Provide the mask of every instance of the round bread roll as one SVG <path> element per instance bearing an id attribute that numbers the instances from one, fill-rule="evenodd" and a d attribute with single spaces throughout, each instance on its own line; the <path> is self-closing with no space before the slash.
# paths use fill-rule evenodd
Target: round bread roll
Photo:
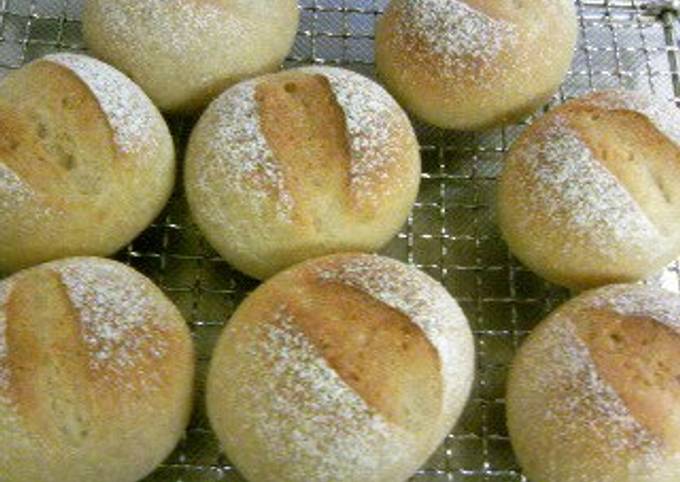
<path id="1" fill-rule="evenodd" d="M 293 44 L 299 20 L 298 5 L 294 0 L 87 0 L 83 14 L 83 33 L 87 44 L 95 55 L 119 68 L 137 82 L 163 111 L 192 112 L 202 108 L 226 88 L 245 78 L 277 70 Z"/>
<path id="2" fill-rule="evenodd" d="M 214 351 L 207 382 L 207 407 L 210 421 L 229 458 L 250 482 L 404 482 L 422 465 L 450 431 L 466 403 L 474 377 L 474 344 L 468 323 L 458 305 L 442 286 L 416 269 L 388 258 L 362 254 L 341 254 L 308 261 L 283 272 L 262 285 L 243 302 L 229 322 Z"/>
<path id="3" fill-rule="evenodd" d="M 510 373 L 507 397 L 508 426 L 512 444 L 528 479 L 534 482 L 672 482 L 680 480 L 680 296 L 660 289 L 637 285 L 614 285 L 583 294 L 562 306 L 538 327 L 520 349 Z"/>
<path id="4" fill-rule="evenodd" d="M 642 94 L 623 91 L 607 91 L 592 94 L 559 107 L 530 127 L 514 145 L 506 160 L 498 191 L 498 213 L 501 230 L 513 253 L 530 268 L 552 282 L 578 289 L 637 280 L 649 275 L 674 260 L 680 252 L 680 114 L 674 105 L 665 105 Z"/>
<path id="5" fill-rule="evenodd" d="M 0 84 L 0 245 L 0 271 L 12 271 L 48 260 L 74 255 L 110 255 L 128 243 L 152 222 L 168 200 L 174 184 L 175 166 L 173 142 L 164 119 L 139 87 L 113 68 L 86 56 L 70 54 L 58 54 L 47 56 L 9 74 Z"/>
<path id="6" fill-rule="evenodd" d="M 376 29 L 376 63 L 379 76 L 400 103 L 423 120 L 443 128 L 463 130 L 482 130 L 510 123 L 524 118 L 548 101 L 561 84 L 572 61 L 578 31 L 573 0 L 392 0 Z"/>
<path id="7" fill-rule="evenodd" d="M 9 482 L 135 482 L 151 472 L 174 448 L 188 423 L 192 398 L 193 352 L 189 331 L 179 312 L 155 285 L 135 271 L 117 262 L 95 258 L 70 258 L 45 264 L 19 272 L 0 283 L 0 481 Z"/>
<path id="8" fill-rule="evenodd" d="M 324 67 L 306 67 L 246 81 L 228 90 L 208 108 L 190 137 L 185 172 L 186 192 L 194 219 L 208 240 L 221 256 L 238 269 L 253 277 L 264 278 L 305 259 L 341 251 L 372 251 L 381 247 L 395 235 L 406 220 L 417 195 L 420 178 L 420 159 L 418 142 L 408 118 L 398 105 L 380 86 L 360 75 L 343 69 Z"/>

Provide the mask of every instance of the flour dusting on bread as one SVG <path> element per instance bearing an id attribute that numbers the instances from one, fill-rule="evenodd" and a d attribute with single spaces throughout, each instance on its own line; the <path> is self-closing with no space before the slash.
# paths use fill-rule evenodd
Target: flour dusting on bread
<path id="1" fill-rule="evenodd" d="M 615 389 L 601 377 L 586 345 L 578 336 L 574 325 L 568 315 L 556 314 L 547 329 L 541 333 L 544 338 L 541 342 L 545 347 L 548 362 L 544 367 L 537 370 L 537 375 L 527 374 L 527 383 L 533 387 L 549 387 L 557 383 L 563 388 L 558 392 L 564 395 L 559 400 L 553 400 L 546 408 L 546 422 L 558 424 L 564 431 L 563 436 L 568 439 L 581 429 L 580 424 L 588 424 L 591 430 L 590 435 L 609 447 L 612 454 L 631 449 L 645 450 L 651 453 L 658 451 L 658 447 L 653 437 L 633 416 Z"/>
<path id="2" fill-rule="evenodd" d="M 492 18 L 488 15 L 470 6 L 462 0 L 408 0 L 403 3 L 403 10 L 400 15 L 398 27 L 402 32 L 422 39 L 434 53 L 440 56 L 444 69 L 456 69 L 467 63 L 465 59 L 472 58 L 480 60 L 487 66 L 492 66 L 496 57 L 504 49 L 511 48 L 518 40 L 518 34 L 514 25 L 506 21 Z"/>
<path id="3" fill-rule="evenodd" d="M 321 74 L 328 79 L 338 103 L 345 113 L 348 140 L 351 154 L 350 173 L 350 186 L 358 200 L 368 198 L 376 202 L 377 191 L 383 193 L 395 190 L 403 185 L 404 177 L 394 175 L 393 170 L 403 154 L 403 140 L 398 132 L 411 129 L 408 119 L 394 99 L 382 87 L 366 77 L 343 69 L 328 67 L 315 66 L 300 68 L 301 72 Z"/>
<path id="4" fill-rule="evenodd" d="M 163 314 L 154 304 L 147 290 L 146 282 L 136 275 L 132 280 L 128 271 L 112 263 L 95 261 L 88 258 L 53 263 L 54 269 L 60 274 L 71 301 L 78 312 L 85 342 L 91 353 L 91 363 L 93 368 L 105 368 L 120 371 L 133 369 L 140 360 L 151 358 L 163 358 L 166 354 L 167 345 L 162 336 L 163 326 L 158 323 Z"/>
<path id="5" fill-rule="evenodd" d="M 589 320 L 593 315 L 593 309 L 610 311 L 635 322 L 634 317 L 647 316 L 655 320 L 666 319 L 670 309 L 678 310 L 677 295 L 667 294 L 643 286 L 617 285 L 587 293 L 565 304 L 540 325 L 522 348 L 514 367 L 510 392 L 515 411 L 530 409 L 529 413 L 523 416 L 516 412 L 512 416 L 525 422 L 530 419 L 533 425 L 522 428 L 523 435 L 540 441 L 564 454 L 587 447 L 597 447 L 597 456 L 584 461 L 580 470 L 584 473 L 597 473 L 598 469 L 592 464 L 605 463 L 618 464 L 627 458 L 631 460 L 629 467 L 630 473 L 650 473 L 658 468 L 668 453 L 659 434 L 649 429 L 638 417 L 634 408 L 628 405 L 626 400 L 598 366 L 597 357 L 604 356 L 613 363 L 618 360 L 615 348 L 592 345 L 591 338 L 586 328 L 590 322 L 595 328 L 599 320 Z M 557 474 L 561 460 L 554 457 L 546 461 L 546 474 Z M 645 382 L 632 375 L 626 383 L 632 391 L 637 384 Z M 532 400 L 539 402 L 528 408 L 521 406 L 522 400 Z M 584 477 L 569 477 L 570 482 L 591 480 Z M 647 360 L 642 352 L 641 360 Z M 642 345 L 642 349 L 651 349 Z"/>
<path id="6" fill-rule="evenodd" d="M 113 130 L 115 143 L 123 153 L 134 153 L 153 142 L 155 137 L 154 132 L 155 118 L 153 104 L 140 88 L 123 74 L 112 67 L 98 60 L 87 56 L 67 53 L 61 53 L 48 55 L 43 59 L 63 66 L 74 72 L 88 87 L 97 99 Z"/>
<path id="7" fill-rule="evenodd" d="M 172 54 L 174 58 L 190 57 L 193 50 L 200 46 L 200 35 L 205 32 L 225 32 L 224 38 L 237 38 L 245 33 L 243 27 L 235 15 L 228 15 L 226 9 L 219 6 L 219 2 L 201 2 L 181 0 L 117 0 L 115 1 L 101 1 L 101 15 L 104 29 L 120 42 L 128 42 L 143 32 L 158 39 L 158 49 L 165 54 Z"/>
<path id="8" fill-rule="evenodd" d="M 603 288 L 597 291 L 597 296 L 592 299 L 592 306 L 602 309 L 607 309 L 624 317 L 647 318 L 652 319 L 667 326 L 680 334 L 680 296 L 670 292 L 641 285 L 636 286 L 633 290 L 630 286 L 622 285 L 616 285 Z"/>
<path id="9" fill-rule="evenodd" d="M 452 396 L 448 382 L 455 379 L 457 371 L 469 353 L 464 353 L 458 348 L 460 344 L 456 342 L 467 328 L 467 321 L 462 311 L 444 287 L 425 274 L 400 262 L 376 255 L 358 255 L 346 258 L 341 258 L 334 264 L 328 263 L 322 264 L 318 270 L 318 279 L 322 282 L 339 282 L 364 292 L 370 296 L 405 315 L 420 328 L 438 353 L 442 366 L 446 397 Z M 448 397 L 444 403 L 448 404 Z"/>
<path id="10" fill-rule="evenodd" d="M 198 173 L 198 183 L 208 192 L 216 179 L 224 179 L 224 184 L 219 187 L 239 192 L 253 199 L 264 210 L 264 201 L 274 194 L 277 217 L 283 221 L 290 221 L 295 202 L 286 185 L 283 172 L 270 147 L 261 128 L 255 93 L 257 80 L 248 80 L 229 89 L 211 105 L 205 117 L 211 121 L 204 120 L 207 129 L 203 135 L 207 142 L 207 151 L 204 159 L 200 160 L 200 169 Z M 207 211 L 218 223 L 221 219 L 222 212 L 218 207 Z"/>
<path id="11" fill-rule="evenodd" d="M 0 212 L 16 207 L 32 198 L 34 194 L 32 189 L 24 182 L 20 178 L 12 169 L 0 161 Z"/>
<path id="12" fill-rule="evenodd" d="M 306 337 L 295 326 L 295 321 L 284 306 L 280 306 L 274 320 L 258 327 L 256 337 L 258 341 L 240 356 L 247 358 L 241 365 L 244 371 L 234 389 L 246 395 L 246 400 L 250 401 L 248 417 L 263 444 L 263 449 L 274 462 L 287 465 L 287 479 L 320 482 L 331 480 L 363 480 L 379 468 L 375 454 L 377 449 L 386 457 L 397 459 L 408 447 L 408 434 L 398 427 L 391 424 L 373 410 L 347 385 Z M 270 373 L 265 377 L 259 377 L 256 384 L 246 375 L 250 369 L 255 373 Z"/>
<path id="13" fill-rule="evenodd" d="M 210 186 L 216 176 L 225 179 L 227 188 L 246 194 L 263 207 L 262 201 L 274 195 L 278 219 L 291 221 L 296 199 L 291 193 L 282 168 L 263 132 L 255 93 L 259 80 L 255 79 L 243 82 L 225 92 L 210 108 L 206 116 L 214 123 L 207 122 L 209 139 L 207 152 L 199 175 L 199 183 L 205 187 Z M 341 69 L 315 66 L 298 69 L 302 73 L 324 75 L 328 80 L 338 103 L 344 112 L 351 155 L 349 181 L 353 195 L 359 202 L 368 201 L 379 204 L 380 198 L 402 188 L 406 177 L 396 175 L 395 170 L 403 156 L 403 141 L 399 132 L 411 129 L 408 119 L 398 105 L 385 90 L 374 82 L 358 74 Z M 222 215 L 216 209 L 211 211 L 217 217 Z M 319 159 L 320 164 L 328 160 Z"/>
<path id="14" fill-rule="evenodd" d="M 639 113 L 647 117 L 650 122 L 662 133 L 680 147 L 680 109 L 671 102 L 664 102 L 660 99 L 640 92 L 618 89 L 598 92 L 582 100 L 587 104 L 611 111 L 620 110 L 626 110 Z"/>
<path id="15" fill-rule="evenodd" d="M 535 142 L 525 145 L 524 150 L 510 155 L 517 157 L 512 161 L 520 164 L 523 174 L 520 179 L 519 189 L 526 193 L 525 200 L 530 211 L 539 213 L 549 222 L 559 219 L 559 230 L 575 233 L 563 242 L 566 256 L 574 249 L 592 249 L 608 259 L 617 258 L 617 247 L 623 244 L 635 246 L 641 256 L 646 255 L 648 248 L 659 238 L 660 233 L 631 195 L 612 173 L 595 158 L 591 150 L 560 114 L 555 114 L 550 118 L 543 121 L 548 123 Z"/>

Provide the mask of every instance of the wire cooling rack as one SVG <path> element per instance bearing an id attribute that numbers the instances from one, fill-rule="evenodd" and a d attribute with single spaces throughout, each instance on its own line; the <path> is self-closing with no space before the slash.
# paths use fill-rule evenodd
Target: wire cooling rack
<path id="1" fill-rule="evenodd" d="M 413 481 L 523 481 L 506 432 L 504 414 L 504 385 L 508 366 L 521 340 L 536 323 L 569 294 L 541 280 L 516 262 L 501 239 L 494 221 L 493 199 L 495 182 L 506 150 L 530 121 L 481 135 L 453 133 L 416 123 L 423 154 L 422 188 L 415 209 L 400 234 L 383 252 L 419 267 L 441 281 L 462 305 L 476 333 L 478 352 L 477 383 L 470 402 L 458 426 Z M 145 481 L 182 482 L 217 481 L 244 482 L 219 450 L 203 410 L 202 386 L 213 343 L 236 306 L 258 284 L 233 270 L 213 252 L 190 222 L 180 186 L 163 215 L 118 257 L 154 279 L 181 309 L 191 326 L 199 355 L 198 392 L 194 417 L 183 441 L 166 462 Z M 677 18 L 671 7 L 679 2 L 644 2 L 640 0 L 576 0 L 581 33 L 574 64 L 560 91 L 546 109 L 589 90 L 613 87 L 637 88 L 680 102 L 680 59 Z M 387 0 L 301 0 L 301 25 L 288 65 L 316 62 L 340 65 L 373 76 L 373 31 Z M 79 20 L 83 0 L 0 0 L 0 75 L 49 52 L 60 50 L 84 51 Z M 181 157 L 193 119 L 169 119 Z M 655 280 L 678 291 L 678 266 L 674 263 Z"/>

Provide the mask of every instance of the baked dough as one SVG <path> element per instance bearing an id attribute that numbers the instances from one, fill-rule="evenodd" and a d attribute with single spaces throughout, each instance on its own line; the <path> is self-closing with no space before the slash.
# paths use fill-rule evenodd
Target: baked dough
<path id="1" fill-rule="evenodd" d="M 680 113 L 676 107 L 640 93 L 619 90 L 593 93 L 557 108 L 526 130 L 513 146 L 505 162 L 498 190 L 498 216 L 501 230 L 513 253 L 532 270 L 551 281 L 572 288 L 581 289 L 619 282 L 631 282 L 651 275 L 680 256 Z"/>
<path id="2" fill-rule="evenodd" d="M 294 42 L 299 17 L 298 6 L 294 0 L 87 0 L 83 14 L 83 34 L 88 46 L 96 56 L 116 66 L 137 82 L 162 110 L 176 112 L 197 112 L 225 89 L 241 80 L 278 69 Z"/>
<path id="3" fill-rule="evenodd" d="M 250 482 L 405 482 L 423 464 L 451 430 L 468 399 L 474 376 L 474 344 L 468 323 L 458 305 L 441 285 L 412 267 L 387 258 L 362 254 L 343 254 L 307 261 L 273 277 L 250 295 L 237 310 L 219 340 L 212 359 L 207 384 L 207 407 L 211 423 L 230 459 Z"/>
<path id="4" fill-rule="evenodd" d="M 139 87 L 115 69 L 93 58 L 81 55 L 63 53 L 46 56 L 10 73 L 0 84 L 0 244 L 0 271 L 13 271 L 53 259 L 76 255 L 110 255 L 127 244 L 150 224 L 167 202 L 174 186 L 175 164 L 173 141 L 164 119 Z"/>
<path id="5" fill-rule="evenodd" d="M 392 0 L 377 26 L 375 47 L 378 74 L 389 90 L 404 107 L 422 119 L 439 127 L 461 130 L 480 130 L 508 124 L 526 117 L 548 101 L 562 82 L 572 61 L 577 34 L 576 14 L 572 0 Z"/>
<path id="6" fill-rule="evenodd" d="M 328 67 L 306 67 L 246 81 L 228 90 L 207 109 L 191 135 L 185 166 L 185 188 L 193 216 L 204 235 L 221 256 L 238 269 L 256 278 L 266 278 L 291 265 L 306 259 L 336 252 L 377 250 L 389 241 L 405 223 L 416 197 L 420 180 L 420 158 L 418 142 L 407 116 L 398 105 L 380 86 L 363 76 L 343 69 Z"/>
<path id="7" fill-rule="evenodd" d="M 0 283 L 0 479 L 4 482 L 136 482 L 152 471 L 175 447 L 189 420 L 194 366 L 192 343 L 187 325 L 178 311 L 156 286 L 137 272 L 117 262 L 96 258 L 70 258 L 45 264 L 16 273 Z"/>
<path id="8" fill-rule="evenodd" d="M 565 304 L 538 326 L 521 348 L 510 372 L 507 397 L 508 426 L 512 444 L 527 478 L 535 482 L 672 482 L 680 479 L 680 296 L 659 289 L 638 285 L 615 285 L 588 292 Z"/>

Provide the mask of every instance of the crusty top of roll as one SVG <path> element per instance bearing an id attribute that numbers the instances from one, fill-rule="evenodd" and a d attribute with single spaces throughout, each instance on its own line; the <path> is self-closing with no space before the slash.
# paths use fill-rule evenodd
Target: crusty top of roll
<path id="1" fill-rule="evenodd" d="M 71 258 L 45 264 L 19 272 L 0 283 L 0 401 L 10 402 L 24 393 L 21 388 L 23 382 L 30 381 L 31 371 L 27 368 L 31 358 L 38 359 L 41 352 L 51 348 L 43 344 L 63 331 L 64 343 L 70 344 L 69 349 L 84 362 L 78 369 L 84 371 L 84 376 L 106 393 L 133 390 L 153 390 L 162 381 L 159 376 L 163 369 L 160 361 L 168 358 L 175 344 L 182 341 L 177 337 L 178 327 L 175 320 L 182 319 L 172 304 L 164 299 L 156 286 L 137 272 L 117 262 L 96 258 Z M 33 350 L 34 357 L 24 350 Z"/>
<path id="2" fill-rule="evenodd" d="M 217 0 L 176 0 L 172 1 L 158 0 L 117 0 L 105 2 L 100 2 L 101 18 L 105 20 L 100 27 L 111 34 L 108 38 L 124 43 L 141 36 L 142 32 L 153 36 L 155 48 L 162 55 L 172 55 L 173 61 L 179 60 L 187 66 L 191 64 L 192 54 L 201 53 L 201 35 L 220 35 L 222 40 L 230 45 L 236 44 L 235 35 L 243 32 L 243 21 L 224 7 L 228 3 L 237 3 Z M 147 58 L 148 52 L 140 51 L 132 62 L 137 63 L 142 62 Z M 249 9 L 243 8 L 238 10 L 241 15 L 248 14 Z"/>
<path id="3" fill-rule="evenodd" d="M 462 407 L 472 382 L 473 344 L 464 314 L 445 289 L 423 273 L 390 259 L 372 255 L 336 255 L 305 262 L 272 278 L 247 299 L 232 319 L 218 349 L 212 370 L 218 370 L 227 347 L 231 361 L 229 379 L 213 372 L 208 397 L 224 396 L 232 407 L 247 403 L 250 408 L 237 416 L 212 412 L 213 421 L 224 415 L 224 422 L 238 424 L 229 431 L 241 457 L 257 453 L 248 443 L 263 443 L 269 459 L 286 466 L 286 480 L 386 480 L 375 475 L 376 464 L 411 465 L 413 460 L 400 460 L 403 453 L 428 455 L 451 428 L 452 418 Z M 256 432 L 256 440 L 238 434 Z"/>
<path id="4" fill-rule="evenodd" d="M 305 218 L 316 203 L 324 201 L 317 196 L 308 197 L 306 185 L 328 184 L 330 194 L 342 189 L 350 199 L 350 206 L 355 206 L 360 210 L 374 205 L 400 185 L 401 179 L 411 179 L 396 172 L 404 165 L 399 162 L 405 145 L 417 149 L 401 132 L 413 134 L 407 117 L 387 92 L 376 83 L 358 74 L 338 68 L 324 67 L 305 67 L 299 69 L 246 81 L 228 90 L 212 104 L 205 117 L 217 123 L 212 140 L 207 147 L 208 154 L 214 161 L 206 164 L 198 175 L 199 181 L 217 176 L 226 180 L 229 189 L 245 191 L 253 202 L 259 197 L 276 203 L 279 220 L 292 220 L 297 215 Z M 307 125 L 303 110 L 310 107 L 316 110 L 316 125 Z M 211 215 L 218 218 L 223 215 L 222 209 L 214 208 Z M 307 149 L 309 156 L 294 155 L 298 149 Z"/>
<path id="5" fill-rule="evenodd" d="M 144 43 L 150 46 L 153 39 L 153 53 L 146 49 L 129 50 L 132 56 L 129 60 L 129 67 L 139 67 L 148 60 L 150 55 L 168 56 L 183 67 L 191 67 L 196 57 L 204 58 L 206 53 L 204 39 L 213 38 L 227 48 L 237 51 L 244 35 L 250 35 L 248 40 L 257 42 L 258 38 L 254 34 L 254 26 L 263 21 L 263 15 L 266 11 L 269 21 L 278 20 L 278 16 L 286 18 L 288 12 L 282 8 L 296 5 L 288 0 L 143 0 L 118 0 L 110 1 L 98 0 L 97 10 L 100 20 L 99 27 L 105 30 L 107 39 L 124 45 Z M 234 56 L 235 65 L 231 65 L 235 73 L 248 68 L 248 61 L 238 56 Z M 203 81 L 208 84 L 213 80 L 208 77 Z"/>
<path id="6" fill-rule="evenodd" d="M 157 114 L 151 102 L 141 88 L 116 69 L 94 58 L 82 55 L 63 53 L 46 55 L 41 61 L 48 61 L 69 69 L 83 81 L 95 96 L 107 118 L 113 131 L 115 143 L 122 152 L 127 153 L 135 152 L 155 139 L 152 133 L 155 128 L 155 123 Z"/>
<path id="7" fill-rule="evenodd" d="M 422 65 L 436 64 L 438 69 L 433 69 L 431 75 L 446 77 L 465 78 L 480 72 L 492 75 L 495 71 L 500 75 L 510 64 L 518 70 L 525 69 L 530 60 L 528 51 L 522 48 L 516 49 L 520 44 L 537 42 L 551 34 L 547 29 L 547 25 L 536 19 L 536 12 L 548 11 L 561 13 L 568 0 L 524 0 L 520 9 L 515 1 L 461 0 L 395 0 L 388 9 L 389 14 L 397 14 L 394 41 L 399 41 L 399 46 L 407 51 L 414 61 Z M 546 65 L 550 65 L 553 59 L 536 50 L 532 55 L 538 55 Z M 475 78 L 469 78 L 469 82 L 475 82 Z"/>
<path id="8" fill-rule="evenodd" d="M 296 0 L 88 0 L 83 13 L 83 33 L 88 44 L 98 56 L 128 73 L 141 85 L 163 110 L 182 111 L 194 111 L 201 108 L 231 84 L 259 73 L 276 70 L 293 42 L 299 15 Z"/>
<path id="9" fill-rule="evenodd" d="M 617 393 L 630 416 L 619 419 L 632 424 L 634 419 L 642 428 L 645 435 L 671 450 L 680 453 L 680 299 L 677 295 L 656 289 L 644 287 L 631 288 L 620 286 L 604 290 L 590 300 L 591 314 L 576 323 L 577 335 L 587 347 L 593 362 L 603 380 Z"/>
<path id="10" fill-rule="evenodd" d="M 508 164 L 513 163 L 513 185 L 504 188 L 514 190 L 526 205 L 526 224 L 559 222 L 563 233 L 566 229 L 570 236 L 561 238 L 565 255 L 584 247 L 606 259 L 616 260 L 621 254 L 620 246 L 629 246 L 628 256 L 647 259 L 653 246 L 656 252 L 664 252 L 668 247 L 664 242 L 670 239 L 677 240 L 680 234 L 680 183 L 674 182 L 680 174 L 680 112 L 672 105 L 666 105 L 643 94 L 620 90 L 596 93 L 568 102 L 535 123 L 516 144 L 509 155 Z M 528 225 L 513 227 L 519 232 L 528 229 Z"/>
<path id="11" fill-rule="evenodd" d="M 7 228 L 0 231 L 0 269 L 12 271 L 48 260 L 82 254 L 108 255 L 118 250 L 151 222 L 165 204 L 174 184 L 175 168 L 172 137 L 162 116 L 142 90 L 120 72 L 96 59 L 81 55 L 62 53 L 46 56 L 9 73 L 0 83 L 0 192 L 0 223 Z"/>
<path id="12" fill-rule="evenodd" d="M 47 76 L 55 83 L 60 82 L 68 93 L 62 101 L 61 108 L 67 111 L 77 111 L 83 120 L 77 126 L 84 139 L 58 139 L 50 149 L 43 147 L 40 130 L 35 134 L 30 124 L 35 119 L 0 109 L 0 126 L 8 130 L 8 136 L 0 141 L 0 208 L 18 208 L 28 201 L 37 199 L 51 205 L 47 210 L 46 216 L 59 211 L 63 203 L 79 194 L 90 194 L 106 190 L 102 185 L 110 167 L 102 165 L 111 157 L 122 157 L 128 162 L 144 163 L 155 157 L 145 156 L 144 151 L 157 147 L 159 134 L 169 135 L 160 114 L 139 87 L 117 70 L 102 62 L 88 56 L 66 53 L 46 55 L 23 68 L 39 68 L 40 75 Z M 75 145 L 93 158 L 77 163 L 72 154 L 65 153 L 59 143 Z M 57 173 L 48 163 L 39 161 L 47 156 L 64 170 Z M 103 119 L 109 131 L 107 138 L 103 137 L 99 119 Z M 45 122 L 54 122 L 50 115 Z M 110 141 L 113 153 L 107 148 Z M 51 93 L 46 89 L 46 97 Z"/>
<path id="13" fill-rule="evenodd" d="M 669 292 L 640 285 L 614 285 L 586 293 L 565 304 L 535 331 L 519 359 L 522 368 L 513 368 L 517 390 L 529 399 L 532 393 L 548 395 L 535 395 L 541 402 L 541 416 L 535 419 L 537 427 L 527 427 L 521 430 L 541 432 L 544 423 L 550 423 L 556 435 L 567 447 L 575 440 L 589 445 L 593 456 L 587 461 L 582 461 L 585 473 L 592 473 L 585 465 L 593 463 L 600 464 L 628 458 L 630 473 L 648 474 L 660 468 L 658 461 L 669 456 L 680 456 L 680 318 L 680 297 Z M 530 410 L 525 416 L 531 418 L 535 414 L 527 401 L 515 400 L 518 410 Z M 542 440 L 538 434 L 534 440 Z"/>
<path id="14" fill-rule="evenodd" d="M 20 412 L 41 409 L 32 402 L 32 378 L 43 369 L 39 364 L 44 355 L 53 357 L 53 363 L 60 365 L 59 375 L 69 387 L 75 378 L 81 381 L 80 392 L 83 397 L 91 390 L 104 400 L 107 393 L 116 398 L 149 390 L 163 390 L 171 354 L 181 346 L 184 350 L 189 337 L 182 337 L 184 326 L 178 323 L 181 317 L 174 307 L 148 279 L 120 263 L 96 258 L 71 258 L 45 264 L 19 272 L 0 283 L 0 404 L 15 405 Z M 31 416 L 25 416 L 24 421 L 31 424 Z"/>
<path id="15" fill-rule="evenodd" d="M 360 291 L 382 304 L 403 315 L 422 332 L 435 351 L 440 364 L 443 387 L 443 406 L 447 405 L 452 394 L 450 385 L 455 378 L 456 369 L 461 363 L 461 351 L 453 344 L 458 331 L 467 328 L 467 321 L 461 309 L 444 287 L 420 271 L 403 263 L 384 257 L 368 255 L 348 255 L 345 259 L 341 256 L 328 259 L 327 263 L 321 263 L 314 269 L 317 283 L 324 285 L 334 285 L 339 289 L 347 287 Z"/>
<path id="16" fill-rule="evenodd" d="M 406 42 L 417 56 L 419 42 L 425 45 L 439 58 L 442 69 L 455 71 L 466 65 L 465 61 L 472 59 L 487 67 L 493 66 L 494 61 L 499 52 L 515 44 L 518 40 L 517 29 L 512 23 L 502 18 L 495 18 L 493 5 L 484 5 L 485 2 L 457 0 L 412 0 L 402 2 L 397 29 L 401 34 L 416 39 L 414 43 Z"/>
<path id="17" fill-rule="evenodd" d="M 21 481 L 89 481 L 114 482 L 137 480 L 147 474 L 169 454 L 185 428 L 190 415 L 194 361 L 190 333 L 179 311 L 150 280 L 125 265 L 105 258 L 65 258 L 21 271 L 0 282 L 0 471 L 2 480 Z"/>

